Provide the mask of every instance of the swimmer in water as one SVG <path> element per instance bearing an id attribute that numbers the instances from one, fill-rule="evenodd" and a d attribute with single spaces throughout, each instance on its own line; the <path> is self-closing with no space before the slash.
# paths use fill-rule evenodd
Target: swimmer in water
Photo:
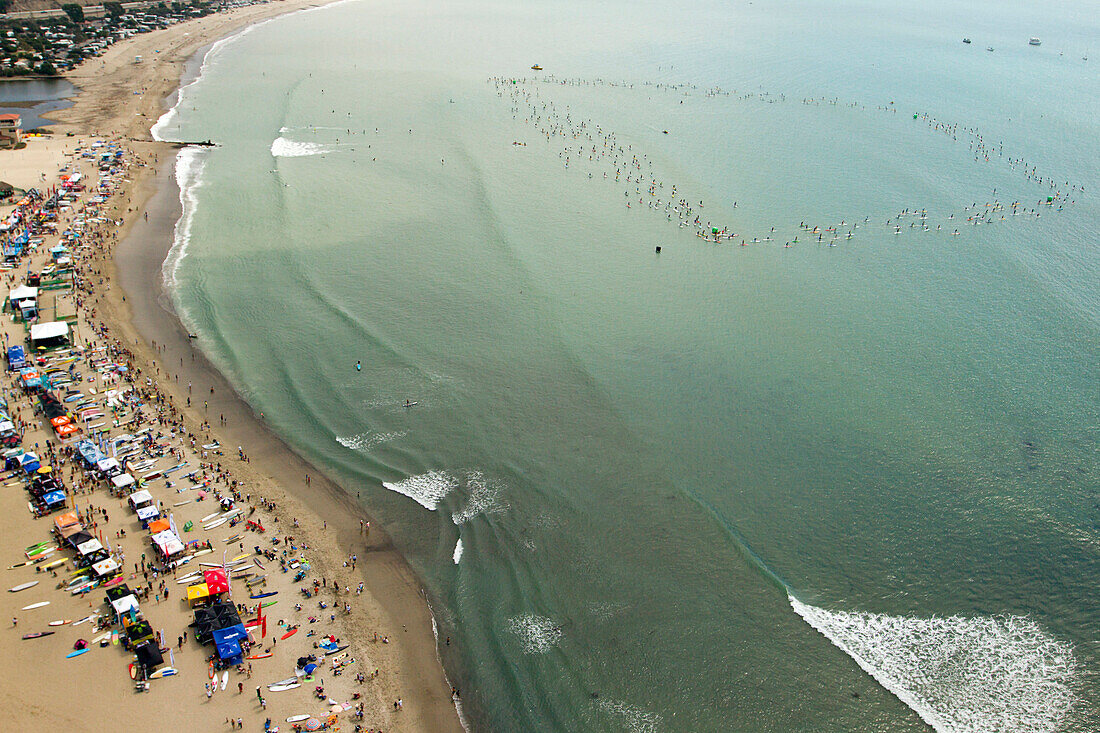
<path id="1" fill-rule="evenodd" d="M 356 365 L 355 367 L 357 371 L 361 371 L 361 362 L 357 361 Z"/>

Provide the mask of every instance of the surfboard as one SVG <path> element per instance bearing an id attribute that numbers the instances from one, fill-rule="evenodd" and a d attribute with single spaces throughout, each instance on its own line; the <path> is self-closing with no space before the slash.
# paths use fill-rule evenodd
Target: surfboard
<path id="1" fill-rule="evenodd" d="M 85 649 L 76 650 L 66 655 L 66 658 L 73 658 L 85 654 L 90 650 L 87 648 L 83 648 Z"/>
<path id="2" fill-rule="evenodd" d="M 92 614 L 73 623 L 73 626 L 80 625 L 88 621 L 98 618 L 97 614 Z"/>
<path id="3" fill-rule="evenodd" d="M 119 632 L 116 630 L 111 633 L 111 644 L 116 646 L 119 642 Z"/>
<path id="4" fill-rule="evenodd" d="M 225 691 L 227 687 L 229 678 L 229 672 L 227 669 L 223 674 L 220 687 L 222 691 Z"/>
<path id="5" fill-rule="evenodd" d="M 257 660 L 271 657 L 273 653 L 269 652 L 253 655 L 246 658 L 246 659 L 251 660 Z"/>
<path id="6" fill-rule="evenodd" d="M 266 608 L 273 605 L 277 603 L 279 601 L 275 600 L 277 601 L 271 601 L 263 603 L 261 607 Z"/>
<path id="7" fill-rule="evenodd" d="M 32 581 L 9 588 L 9 592 L 17 592 L 28 589 L 35 586 L 39 584 L 39 581 Z"/>
<path id="8" fill-rule="evenodd" d="M 23 635 L 21 639 L 26 640 L 47 636 L 56 633 L 52 631 L 43 631 L 41 632 L 33 632 Z"/>
<path id="9" fill-rule="evenodd" d="M 149 675 L 148 679 L 159 679 L 176 675 L 178 671 L 174 668 L 170 667 L 165 667 L 158 670 Z"/>
<path id="10" fill-rule="evenodd" d="M 212 553 L 214 551 L 210 548 L 206 548 L 197 551 L 193 553 L 193 557 L 197 557 Z"/>
<path id="11" fill-rule="evenodd" d="M 187 500 L 185 501 L 178 502 L 173 505 L 173 506 L 177 507 L 185 505 L 191 502 L 191 500 Z"/>
<path id="12" fill-rule="evenodd" d="M 262 593 L 258 594 L 250 595 L 250 599 L 260 599 L 276 595 L 279 591 L 269 591 Z"/>
<path id="13" fill-rule="evenodd" d="M 64 559 L 59 559 L 51 562 L 43 566 L 43 570 L 50 570 L 54 568 L 59 567 L 67 561 Z"/>
<path id="14" fill-rule="evenodd" d="M 223 542 L 229 543 L 238 541 L 242 538 L 242 534 L 236 534 L 224 539 Z"/>
<path id="15" fill-rule="evenodd" d="M 283 691 L 299 687 L 301 683 L 297 682 L 292 682 L 294 683 L 285 684 L 269 685 L 268 687 L 269 691 L 275 692 L 278 691 Z"/>
<path id="16" fill-rule="evenodd" d="M 238 562 L 245 559 L 249 557 L 249 553 L 245 553 L 240 555 L 239 555 L 231 560 L 230 562 L 233 563 Z"/>
<path id="17" fill-rule="evenodd" d="M 293 628 L 281 636 L 280 640 L 284 640 L 298 632 L 298 628 Z"/>
<path id="18" fill-rule="evenodd" d="M 31 604 L 22 608 L 24 611 L 38 608 L 50 605 L 50 601 L 42 601 L 44 602 L 39 602 Z"/>
<path id="19" fill-rule="evenodd" d="M 218 527 L 224 524 L 230 520 L 227 518 L 222 518 L 214 521 L 207 525 L 204 525 L 203 530 L 208 531 Z"/>
<path id="20" fill-rule="evenodd" d="M 306 720 L 311 717 L 309 714 L 304 714 L 300 715 L 296 715 L 286 718 L 286 722 L 291 723 Z"/>
<path id="21" fill-rule="evenodd" d="M 105 640 L 108 640 L 111 636 L 111 632 L 107 632 L 93 639 L 91 643 L 97 644 Z"/>
<path id="22" fill-rule="evenodd" d="M 200 522 L 204 523 L 209 521 L 219 516 L 221 512 L 217 511 L 201 519 Z"/>
<path id="23" fill-rule="evenodd" d="M 132 680 L 136 679 L 137 673 L 136 665 L 134 663 L 130 663 L 128 667 L 129 676 Z"/>
<path id="24" fill-rule="evenodd" d="M 70 620 L 55 620 L 48 623 L 49 626 L 59 626 L 69 624 L 73 622 Z"/>

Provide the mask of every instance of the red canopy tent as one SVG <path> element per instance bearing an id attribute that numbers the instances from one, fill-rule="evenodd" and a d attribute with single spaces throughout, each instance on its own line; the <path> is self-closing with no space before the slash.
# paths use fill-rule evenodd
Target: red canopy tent
<path id="1" fill-rule="evenodd" d="M 224 570 L 219 568 L 203 570 L 204 582 L 205 580 L 211 596 L 229 592 L 230 588 L 228 578 Z"/>

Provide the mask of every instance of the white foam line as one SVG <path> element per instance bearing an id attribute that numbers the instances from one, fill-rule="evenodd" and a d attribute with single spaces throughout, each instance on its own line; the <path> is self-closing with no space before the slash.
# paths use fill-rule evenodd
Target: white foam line
<path id="1" fill-rule="evenodd" d="M 789 596 L 794 611 L 855 661 L 857 665 L 917 713 L 939 733 L 989 733 L 1026 730 L 1030 733 L 1054 733 L 1060 730 L 1078 699 L 1074 691 L 1079 669 L 1071 645 L 1052 637 L 1033 621 L 1023 616 L 920 618 L 858 612 L 832 611 L 807 605 Z"/>
<path id="2" fill-rule="evenodd" d="M 507 629 L 519 639 L 524 654 L 540 654 L 548 652 L 552 647 L 556 646 L 563 636 L 562 630 L 553 619 L 535 614 L 529 613 L 510 617 L 507 623 Z"/>
<path id="3" fill-rule="evenodd" d="M 431 471 L 424 474 L 409 477 L 397 482 L 382 482 L 385 488 L 409 497 L 430 511 L 436 510 L 440 501 L 448 494 L 458 486 L 458 480 L 452 475 L 443 471 Z"/>
<path id="4" fill-rule="evenodd" d="M 463 553 L 463 543 L 461 537 L 457 541 L 454 549 L 453 556 L 453 563 L 458 566 Z"/>
<path id="5" fill-rule="evenodd" d="M 188 147 L 179 151 L 176 159 L 175 172 L 181 206 L 181 214 L 175 225 L 173 244 L 166 256 L 162 266 L 162 279 L 167 290 L 173 290 L 177 283 L 177 272 L 190 244 L 192 224 L 198 204 L 197 192 L 201 188 L 205 164 L 203 150 L 196 147 Z"/>

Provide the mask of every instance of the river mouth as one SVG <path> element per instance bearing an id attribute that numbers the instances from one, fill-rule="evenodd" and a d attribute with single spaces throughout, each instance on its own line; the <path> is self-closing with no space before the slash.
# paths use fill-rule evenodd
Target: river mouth
<path id="1" fill-rule="evenodd" d="M 54 125 L 58 122 L 43 116 L 49 113 L 72 106 L 72 100 L 79 91 L 77 87 L 65 79 L 8 79 L 0 83 L 0 114 L 19 114 L 22 119 L 22 127 L 24 131 Z"/>

